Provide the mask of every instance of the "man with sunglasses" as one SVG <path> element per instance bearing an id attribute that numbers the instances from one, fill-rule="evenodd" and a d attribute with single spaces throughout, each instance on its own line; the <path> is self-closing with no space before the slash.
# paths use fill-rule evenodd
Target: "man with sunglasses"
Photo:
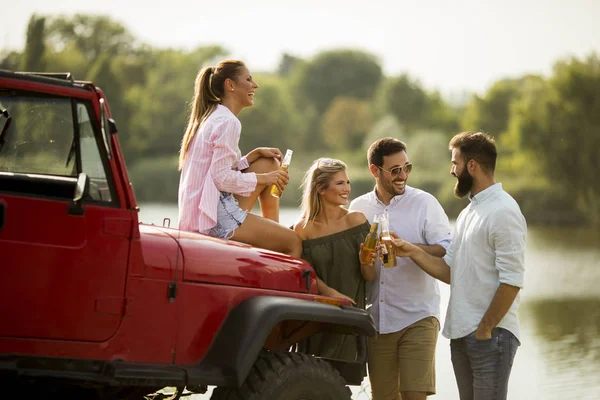
<path id="1" fill-rule="evenodd" d="M 397 258 L 397 267 L 385 268 L 379 260 L 373 265 L 376 277 L 367 285 L 369 310 L 378 329 L 378 336 L 369 339 L 368 368 L 373 400 L 399 400 L 401 394 L 401 400 L 424 400 L 427 395 L 435 394 L 435 353 L 440 323 L 440 295 L 437 281 L 422 270 L 409 258 Z M 451 240 L 451 230 L 447 216 L 439 203 L 431 194 L 406 184 L 413 166 L 409 161 L 406 144 L 394 138 L 381 138 L 369 147 L 367 158 L 370 171 L 376 182 L 374 190 L 353 200 L 349 209 L 363 212 L 370 222 L 376 214 L 381 215 L 387 212 L 391 231 L 413 243 L 435 257 L 443 257 Z"/>

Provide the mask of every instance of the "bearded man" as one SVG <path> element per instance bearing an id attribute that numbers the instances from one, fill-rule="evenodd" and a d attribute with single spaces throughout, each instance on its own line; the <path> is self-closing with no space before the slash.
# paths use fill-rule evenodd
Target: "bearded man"
<path id="1" fill-rule="evenodd" d="M 462 132 L 453 137 L 449 145 L 452 155 L 451 173 L 457 180 L 454 192 L 459 199 L 469 194 L 470 203 L 460 214 L 454 227 L 452 243 L 443 259 L 433 257 L 403 238 L 394 239 L 396 254 L 412 259 L 426 273 L 451 285 L 451 293 L 442 334 L 451 340 L 451 357 L 461 400 L 507 399 L 508 382 L 515 355 L 519 344 L 520 328 L 517 313 L 519 302 L 519 292 L 524 283 L 524 257 L 527 229 L 526 222 L 517 203 L 502 187 L 502 183 L 496 183 L 494 175 L 497 153 L 494 139 L 482 132 Z"/>

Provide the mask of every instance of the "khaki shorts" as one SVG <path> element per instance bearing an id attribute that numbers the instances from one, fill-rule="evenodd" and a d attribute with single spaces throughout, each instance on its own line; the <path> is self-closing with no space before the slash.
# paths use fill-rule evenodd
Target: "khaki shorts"
<path id="1" fill-rule="evenodd" d="M 368 368 L 373 400 L 396 400 L 400 399 L 399 393 L 406 391 L 425 392 L 429 395 L 435 394 L 435 352 L 439 329 L 439 321 L 434 317 L 427 317 L 409 326 L 398 332 L 387 334 L 379 334 L 373 338 L 369 338 L 368 345 Z"/>

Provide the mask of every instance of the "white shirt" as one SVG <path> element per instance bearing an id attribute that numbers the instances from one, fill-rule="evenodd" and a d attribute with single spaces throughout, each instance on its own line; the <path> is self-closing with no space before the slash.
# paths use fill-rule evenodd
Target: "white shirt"
<path id="1" fill-rule="evenodd" d="M 452 339 L 464 337 L 477 329 L 479 323 L 488 309 L 500 283 L 523 288 L 524 278 L 524 256 L 527 228 L 525 219 L 516 201 L 502 189 L 501 183 L 496 183 L 471 198 L 471 202 L 460 214 L 454 227 L 453 242 L 444 259 L 451 269 L 451 293 L 443 333 L 445 337 Z M 520 300 L 520 293 L 516 298 L 507 313 L 497 326 L 509 330 L 519 339 L 520 329 L 517 311 Z"/>
<path id="2" fill-rule="evenodd" d="M 409 258 L 397 257 L 397 267 L 384 268 L 379 260 L 376 263 L 376 277 L 367 285 L 368 293 L 368 311 L 373 318 L 379 333 L 391 333 L 399 331 L 426 317 L 435 316 L 439 321 L 440 315 L 439 307 L 440 301 L 440 294 L 437 280 L 428 275 Z M 402 238 L 410 242 L 419 244 L 449 246 L 451 237 L 451 230 L 447 216 L 439 203 L 431 194 L 407 185 L 404 194 L 395 196 L 387 206 L 380 201 L 374 191 L 359 197 L 351 202 L 349 209 L 363 212 L 371 223 L 375 214 L 382 215 L 387 209 L 390 219 L 390 229 Z"/>
<path id="3" fill-rule="evenodd" d="M 228 192 L 245 196 L 249 196 L 257 186 L 257 176 L 253 173 L 242 173 L 241 171 L 249 166 L 246 158 L 242 157 L 238 145 L 241 132 L 241 123 L 233 113 L 226 107 L 219 104 L 216 108 L 198 129 L 194 138 L 191 143 L 182 168 L 178 193 L 179 219 L 179 229 L 189 231 L 207 233 L 217 223 L 217 210 L 220 192 Z"/>

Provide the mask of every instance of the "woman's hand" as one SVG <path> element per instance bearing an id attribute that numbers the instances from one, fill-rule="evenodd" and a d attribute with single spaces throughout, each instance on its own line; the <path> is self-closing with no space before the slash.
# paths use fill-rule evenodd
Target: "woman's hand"
<path id="1" fill-rule="evenodd" d="M 332 288 L 329 289 L 331 289 L 330 293 L 327 294 L 328 297 L 343 299 L 350 301 L 353 305 L 356 305 L 356 302 L 351 298 L 343 294 Z"/>
<path id="2" fill-rule="evenodd" d="M 349 301 L 354 305 L 357 303 L 351 298 L 341 293 L 334 289 L 329 286 L 317 276 L 317 281 L 318 293 L 321 295 L 334 298 L 345 299 Z"/>
<path id="3" fill-rule="evenodd" d="M 287 171 L 282 170 L 273 171 L 268 173 L 260 174 L 256 174 L 258 184 L 268 186 L 275 185 L 282 191 L 289 182 L 289 176 Z"/>
<path id="4" fill-rule="evenodd" d="M 364 243 L 361 243 L 360 248 L 359 256 L 360 264 L 360 268 L 362 277 L 367 281 L 372 281 L 376 276 L 376 271 L 374 263 L 379 249 L 379 245 L 378 244 L 375 250 L 364 250 Z M 363 263 L 363 260 L 367 260 L 367 263 Z"/>
<path id="5" fill-rule="evenodd" d="M 250 164 L 260 157 L 271 158 L 275 158 L 281 163 L 283 156 L 281 152 L 278 148 L 263 147 L 259 147 L 251 151 L 246 157 L 246 158 Z"/>
<path id="6" fill-rule="evenodd" d="M 364 243 L 361 243 L 360 248 L 359 257 L 361 261 L 361 265 L 362 264 L 368 266 L 373 266 L 377 254 L 377 249 L 371 250 L 365 250 L 364 247 Z M 366 260 L 365 259 L 369 261 L 365 263 L 363 263 L 362 260 Z"/>

